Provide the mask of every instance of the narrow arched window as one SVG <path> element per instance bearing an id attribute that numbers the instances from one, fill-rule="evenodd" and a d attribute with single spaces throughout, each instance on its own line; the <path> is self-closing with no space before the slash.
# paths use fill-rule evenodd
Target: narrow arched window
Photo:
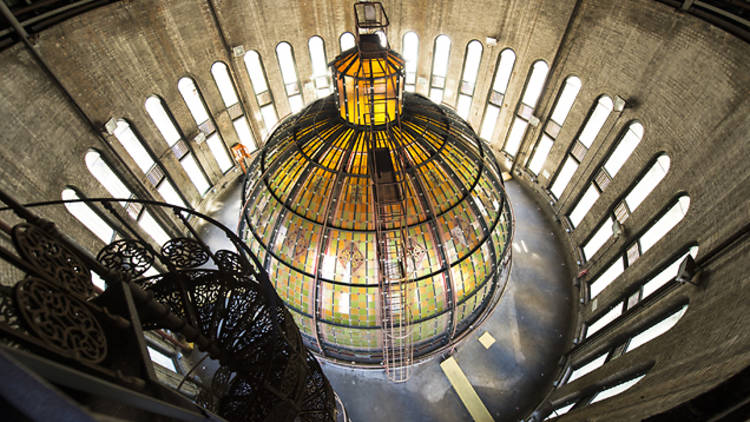
<path id="1" fill-rule="evenodd" d="M 488 141 L 492 141 L 492 137 L 503 102 L 506 90 L 511 76 L 515 61 L 516 56 L 512 49 L 504 49 L 499 55 L 492 87 L 488 98 L 486 107 L 480 132 L 480 137 Z"/>
<path id="2" fill-rule="evenodd" d="M 211 186 L 186 142 L 182 138 L 163 104 L 161 99 L 155 96 L 150 96 L 145 103 L 145 107 L 149 115 L 165 141 L 180 163 L 191 181 L 201 196 L 205 195 Z"/>
<path id="3" fill-rule="evenodd" d="M 532 65 L 531 72 L 522 96 L 522 98 L 517 108 L 515 117 L 508 133 L 506 141 L 504 145 L 503 150 L 508 156 L 514 159 L 520 147 L 530 121 L 533 117 L 533 113 L 544 86 L 549 68 L 546 62 L 539 60 Z"/>
<path id="4" fill-rule="evenodd" d="M 273 128 L 278 121 L 278 117 L 271 92 L 269 90 L 266 76 L 260 56 L 256 51 L 250 50 L 244 56 L 244 60 L 247 72 L 250 78 L 257 101 L 260 108 L 261 115 L 265 126 L 263 132 L 264 136 Z"/>
<path id="5" fill-rule="evenodd" d="M 350 32 L 343 32 L 339 38 L 340 49 L 342 53 L 343 52 L 355 47 L 356 43 L 355 36 Z"/>
<path id="6" fill-rule="evenodd" d="M 533 174 L 538 175 L 546 161 L 548 155 L 556 138 L 560 131 L 571 109 L 581 87 L 581 82 L 579 78 L 575 76 L 571 76 L 566 79 L 560 94 L 553 109 L 551 116 L 545 125 L 539 140 L 534 148 L 531 160 L 528 167 Z"/>
<path id="7" fill-rule="evenodd" d="M 434 102 L 438 104 L 442 103 L 445 88 L 451 44 L 450 38 L 443 34 L 436 37 L 434 45 L 433 60 L 432 70 L 430 83 L 429 98 Z"/>
<path id="8" fill-rule="evenodd" d="M 187 207 L 180 195 L 170 181 L 165 177 L 166 173 L 163 167 L 153 159 L 151 155 L 147 150 L 142 141 L 134 132 L 127 121 L 121 119 L 117 120 L 115 129 L 113 133 L 115 137 L 143 172 L 165 201 L 171 204 L 183 207 Z"/>
<path id="9" fill-rule="evenodd" d="M 457 114 L 464 119 L 468 119 L 474 93 L 479 68 L 481 61 L 483 51 L 483 47 L 481 42 L 477 40 L 472 40 L 467 44 L 466 53 L 459 90 L 457 106 Z"/>
<path id="10" fill-rule="evenodd" d="M 648 279 L 643 285 L 641 291 L 641 301 L 677 277 L 681 263 L 689 256 L 695 258 L 700 248 L 696 245 L 690 247 L 684 254 L 680 255 L 667 266 L 656 274 Z"/>
<path id="11" fill-rule="evenodd" d="M 638 242 L 642 254 L 646 252 L 677 225 L 684 217 L 687 213 L 690 203 L 690 199 L 688 195 L 683 195 L 678 198 L 668 210 L 659 218 L 639 237 Z"/>
<path id="12" fill-rule="evenodd" d="M 315 88 L 317 98 L 325 97 L 331 93 L 331 89 L 330 76 L 328 67 L 324 41 L 320 36 L 314 35 L 308 41 L 308 45 L 312 67 L 312 75 L 311 75 Z"/>
<path id="13" fill-rule="evenodd" d="M 187 77 L 182 77 L 178 82 L 178 88 L 194 119 L 201 133 L 206 136 L 206 142 L 216 161 L 222 173 L 228 172 L 234 165 L 225 145 L 210 115 L 201 95 L 192 79 Z"/>
<path id="14" fill-rule="evenodd" d="M 577 138 L 569 148 L 562 165 L 558 170 L 556 175 L 551 185 L 550 191 L 556 200 L 560 198 L 579 166 L 613 109 L 613 103 L 610 97 L 603 95 L 597 101 L 585 122 Z"/>
<path id="15" fill-rule="evenodd" d="M 685 313 L 689 305 L 685 304 L 679 309 L 673 312 L 659 321 L 651 325 L 634 336 L 629 340 L 625 349 L 625 353 L 629 352 L 665 333 L 675 326 Z"/>
<path id="16" fill-rule="evenodd" d="M 569 383 L 591 372 L 600 367 L 605 363 L 609 353 L 604 353 L 592 359 L 584 364 L 579 366 L 571 372 L 566 382 Z"/>
<path id="17" fill-rule="evenodd" d="M 85 161 L 88 168 L 91 173 L 110 194 L 114 199 L 129 199 L 134 196 L 128 187 L 124 184 L 120 178 L 104 160 L 99 152 L 91 150 L 85 156 Z M 128 212 L 139 224 L 149 236 L 150 236 L 160 245 L 168 241 L 170 238 L 164 230 L 144 207 L 139 209 L 129 207 Z M 120 203 L 124 208 L 127 203 Z"/>
<path id="18" fill-rule="evenodd" d="M 629 127 L 626 133 L 621 139 L 618 145 L 597 173 L 580 198 L 576 202 L 568 216 L 569 221 L 574 229 L 580 223 L 608 185 L 614 176 L 609 173 L 606 168 L 607 164 L 611 162 L 618 150 L 622 150 L 622 145 L 627 145 L 627 150 L 620 153 L 625 155 L 622 162 L 627 159 L 642 137 L 643 127 L 635 121 Z M 640 203 L 664 176 L 669 166 L 669 159 L 665 154 L 657 158 L 655 164 L 641 178 L 642 183 L 634 186 L 626 195 L 631 198 L 630 203 L 635 206 L 631 209 L 621 203 L 615 210 L 615 216 L 620 223 L 624 222 L 627 217 Z"/>
<path id="19" fill-rule="evenodd" d="M 276 47 L 276 52 L 278 61 L 290 107 L 292 113 L 297 113 L 303 108 L 304 104 L 297 74 L 293 50 L 291 46 L 288 42 L 280 42 Z"/>
<path id="20" fill-rule="evenodd" d="M 239 100 L 235 86 L 228 69 L 227 65 L 219 61 L 213 64 L 211 68 L 211 72 L 233 125 L 236 134 L 241 143 L 250 151 L 257 149 L 257 145 L 251 131 L 246 117 L 244 108 Z"/>
<path id="21" fill-rule="evenodd" d="M 108 244 L 113 241 L 116 233 L 114 229 L 103 219 L 87 204 L 83 202 L 64 203 L 67 210 L 87 228 L 92 233 L 106 244 Z M 62 191 L 61 196 L 64 201 L 72 201 L 81 199 L 77 192 L 71 188 L 67 188 Z"/>
<path id="22" fill-rule="evenodd" d="M 611 387 L 605 389 L 601 391 L 594 396 L 589 404 L 592 404 L 601 401 L 619 394 L 631 388 L 643 378 L 645 374 L 633 378 L 615 385 Z"/>
<path id="23" fill-rule="evenodd" d="M 415 92 L 416 84 L 416 79 L 418 59 L 418 50 L 419 40 L 417 34 L 412 31 L 404 33 L 402 44 L 402 53 L 405 60 L 405 90 L 409 92 Z"/>

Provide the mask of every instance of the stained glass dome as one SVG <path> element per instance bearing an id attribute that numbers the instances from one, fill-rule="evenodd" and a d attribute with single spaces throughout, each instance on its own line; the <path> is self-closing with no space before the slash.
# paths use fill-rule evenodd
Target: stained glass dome
<path id="1" fill-rule="evenodd" d="M 347 117 L 343 90 L 347 83 L 339 82 L 337 93 L 319 100 L 282 122 L 269 138 L 249 168 L 244 188 L 243 236 L 266 269 L 276 289 L 288 307 L 303 334 L 304 343 L 318 355 L 349 364 L 380 365 L 387 357 L 394 317 L 403 326 L 398 335 L 408 342 L 415 360 L 455 344 L 482 321 L 500 298 L 508 278 L 513 220 L 498 166 L 492 153 L 468 125 L 449 108 L 435 104 L 423 96 L 399 91 L 395 121 L 385 115 L 375 124 L 357 124 Z M 385 260 L 388 248 L 399 248 L 397 259 Z M 399 277 L 388 277 L 389 265 L 399 267 Z M 332 63 L 337 78 L 335 65 L 350 56 L 345 53 Z M 398 218 L 393 217 L 395 207 L 387 204 L 401 204 Z M 393 184 L 393 189 L 384 189 L 387 180 Z"/>

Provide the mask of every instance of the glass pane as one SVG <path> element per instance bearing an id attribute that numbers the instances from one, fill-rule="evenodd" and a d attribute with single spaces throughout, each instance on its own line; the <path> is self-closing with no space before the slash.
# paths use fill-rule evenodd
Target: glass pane
<path id="1" fill-rule="evenodd" d="M 588 148 L 590 148 L 594 140 L 606 121 L 613 108 L 612 100 L 607 96 L 602 96 L 598 101 L 594 110 L 588 119 L 578 139 Z"/>
<path id="2" fill-rule="evenodd" d="M 403 47 L 402 51 L 405 62 L 405 71 L 407 75 L 407 83 L 411 84 L 415 83 L 415 75 L 417 70 L 418 56 L 418 35 L 414 32 L 407 32 L 403 38 Z M 410 79 L 410 75 L 412 75 L 412 79 Z"/>
<path id="3" fill-rule="evenodd" d="M 622 138 L 608 160 L 605 162 L 604 167 L 612 178 L 614 178 L 618 171 L 627 160 L 642 138 L 643 132 L 643 126 L 636 122 L 631 124 L 627 132 Z"/>
<path id="4" fill-rule="evenodd" d="M 255 94 L 257 95 L 268 90 L 268 87 L 266 79 L 259 54 L 255 51 L 251 50 L 244 55 L 244 60 L 247 71 L 252 83 Z"/>
<path id="5" fill-rule="evenodd" d="M 569 218 L 574 228 L 577 227 L 582 220 L 596 201 L 600 195 L 598 190 L 592 182 L 586 191 L 569 215 Z"/>
<path id="6" fill-rule="evenodd" d="M 443 90 L 441 89 L 435 88 L 431 88 L 429 97 L 434 103 L 439 104 L 442 102 L 443 94 Z"/>
<path id="7" fill-rule="evenodd" d="M 552 419 L 550 418 L 561 416 L 569 412 L 572 407 L 577 403 L 575 402 L 566 405 L 558 408 L 552 411 L 552 413 L 544 420 Z"/>
<path id="8" fill-rule="evenodd" d="M 121 198 L 125 199 L 130 198 L 132 194 L 131 192 L 122 181 L 112 170 L 107 163 L 103 161 L 99 153 L 95 151 L 89 151 L 85 156 L 85 161 L 88 168 L 91 173 L 110 194 L 114 198 Z"/>
<path id="9" fill-rule="evenodd" d="M 643 375 L 617 385 L 613 387 L 607 389 L 597 394 L 592 400 L 590 404 L 596 403 L 597 402 L 619 394 L 625 391 L 630 388 L 643 378 L 646 375 Z"/>
<path id="10" fill-rule="evenodd" d="M 277 45 L 276 50 L 278 60 L 283 80 L 285 84 L 294 83 L 297 81 L 297 77 L 292 49 L 290 44 L 286 42 L 282 42 Z"/>
<path id="11" fill-rule="evenodd" d="M 490 141 L 492 137 L 497 121 L 499 114 L 500 108 L 490 104 L 487 104 L 484 116 L 480 133 L 480 137 L 488 141 Z"/>
<path id="12" fill-rule="evenodd" d="M 634 187 L 626 197 L 625 200 L 630 211 L 633 212 L 659 183 L 664 178 L 668 171 L 670 166 L 670 158 L 665 154 L 660 156 L 654 164 Z"/>
<path id="13" fill-rule="evenodd" d="M 340 42 L 340 47 L 342 52 L 350 49 L 355 47 L 356 45 L 355 37 L 352 33 L 348 32 L 346 32 L 341 35 L 339 40 Z"/>
<path id="14" fill-rule="evenodd" d="M 535 150 L 531 161 L 529 165 L 529 169 L 536 175 L 538 175 L 542 168 L 553 145 L 553 141 L 547 134 L 543 134 Z"/>
<path id="15" fill-rule="evenodd" d="M 290 97 L 288 97 L 291 111 L 292 113 L 296 113 L 300 111 L 301 111 L 304 106 L 303 100 L 302 96 L 298 94 Z"/>
<path id="16" fill-rule="evenodd" d="M 516 57 L 514 52 L 510 49 L 506 49 L 501 52 L 498 66 L 493 84 L 493 90 L 504 94 L 510 79 Z"/>
<path id="17" fill-rule="evenodd" d="M 138 166 L 144 173 L 148 172 L 155 163 L 141 142 L 132 130 L 127 122 L 123 120 L 118 120 L 114 135 Z"/>
<path id="18" fill-rule="evenodd" d="M 168 180 L 165 179 L 158 185 L 157 190 L 164 200 L 166 202 L 170 204 L 188 208 L 184 202 L 181 198 L 176 190 Z"/>
<path id="19" fill-rule="evenodd" d="M 472 96 L 464 95 L 460 94 L 458 99 L 457 108 L 457 114 L 465 120 L 468 119 L 472 102 Z"/>
<path id="20" fill-rule="evenodd" d="M 642 235 L 639 240 L 642 253 L 644 253 L 660 240 L 666 234 L 675 226 L 680 222 L 687 212 L 690 204 L 690 198 L 686 195 L 680 197 L 676 204 L 673 206 Z"/>
<path id="21" fill-rule="evenodd" d="M 621 274 L 624 272 L 624 259 L 620 257 L 594 280 L 590 284 L 589 290 L 590 296 L 590 300 L 594 298 L 617 278 Z"/>
<path id="22" fill-rule="evenodd" d="M 322 38 L 318 36 L 313 36 L 308 40 L 308 44 L 312 66 L 313 78 L 320 76 L 327 75 L 328 73 L 328 69 L 324 43 Z"/>
<path id="23" fill-rule="evenodd" d="M 551 119 L 561 126 L 563 125 L 581 87 L 581 80 L 573 75 L 566 80 L 565 85 L 554 109 L 552 114 Z"/>
<path id="24" fill-rule="evenodd" d="M 148 352 L 150 357 L 153 362 L 172 371 L 173 372 L 177 372 L 176 367 L 172 358 L 157 350 L 147 345 Z"/>
<path id="25" fill-rule="evenodd" d="M 474 40 L 468 43 L 466 56 L 464 64 L 462 80 L 468 82 L 473 85 L 475 84 L 481 60 L 483 49 L 481 42 Z"/>
<path id="26" fill-rule="evenodd" d="M 440 76 L 445 77 L 447 74 L 447 69 L 451 43 L 450 38 L 446 35 L 440 35 L 436 38 L 435 45 L 432 72 L 433 76 Z"/>
<path id="27" fill-rule="evenodd" d="M 273 104 L 269 104 L 264 106 L 260 109 L 263 120 L 265 125 L 265 130 L 267 134 L 275 125 L 278 121 L 277 113 Z"/>
<path id="28" fill-rule="evenodd" d="M 189 178 L 202 197 L 207 192 L 210 187 L 210 185 L 197 163 L 191 152 L 183 157 L 180 161 Z"/>
<path id="29" fill-rule="evenodd" d="M 162 245 L 171 239 L 169 236 L 164 230 L 159 223 L 156 222 L 156 221 L 147 210 L 144 210 L 138 220 L 139 225 L 158 245 Z"/>
<path id="30" fill-rule="evenodd" d="M 106 290 L 106 281 L 99 276 L 100 275 L 93 271 L 90 271 L 91 278 L 92 282 L 93 285 L 102 290 Z"/>
<path id="31" fill-rule="evenodd" d="M 234 166 L 233 161 L 232 161 L 220 136 L 216 132 L 207 138 L 207 143 L 219 166 L 222 172 L 225 173 Z"/>
<path id="32" fill-rule="evenodd" d="M 625 353 L 635 349 L 657 337 L 665 333 L 669 330 L 677 323 L 687 310 L 688 305 L 684 305 L 682 308 L 633 337 L 626 348 Z"/>
<path id="33" fill-rule="evenodd" d="M 198 92 L 194 82 L 192 79 L 185 77 L 179 80 L 178 84 L 178 88 L 189 110 L 195 121 L 199 125 L 208 120 L 209 116 Z"/>
<path id="34" fill-rule="evenodd" d="M 503 149 L 512 156 L 515 156 L 519 148 L 527 127 L 528 126 L 528 122 L 518 117 L 515 117 L 509 133 L 508 138 L 505 145 Z"/>
<path id="35" fill-rule="evenodd" d="M 169 146 L 172 146 L 181 139 L 180 135 L 171 119 L 164 108 L 161 101 L 158 97 L 152 96 L 147 99 L 145 103 L 145 108 L 159 131 Z"/>
<path id="36" fill-rule="evenodd" d="M 567 156 L 566 160 L 555 181 L 551 188 L 551 192 L 553 193 L 555 197 L 559 199 L 568 184 L 572 178 L 578 167 L 578 163 L 571 157 Z"/>
<path id="37" fill-rule="evenodd" d="M 75 203 L 66 203 L 65 208 L 89 230 L 106 244 L 110 243 L 113 239 L 115 233 L 114 229 L 99 216 L 88 204 L 81 202 Z M 61 196 L 63 200 L 76 200 L 80 199 L 74 190 L 70 189 L 64 189 Z"/>
<path id="38" fill-rule="evenodd" d="M 574 370 L 571 374 L 567 381 L 569 383 L 585 375 L 602 366 L 605 362 L 607 357 L 607 353 L 603 353 L 605 354 L 600 355 L 588 363 Z"/>
<path id="39" fill-rule="evenodd" d="M 584 256 L 586 260 L 591 259 L 594 255 L 609 239 L 613 233 L 612 229 L 613 221 L 611 217 L 608 217 L 599 227 L 591 238 L 583 247 Z"/>
<path id="40" fill-rule="evenodd" d="M 257 146 L 251 131 L 249 125 L 245 116 L 241 116 L 233 121 L 233 125 L 236 133 L 242 144 L 251 152 L 257 149 Z"/>
<path id="41" fill-rule="evenodd" d="M 642 297 L 644 298 L 650 295 L 661 287 L 666 284 L 677 276 L 681 262 L 690 254 L 694 259 L 698 252 L 698 246 L 693 246 L 688 252 L 681 256 L 643 285 L 642 292 Z"/>
<path id="42" fill-rule="evenodd" d="M 594 322 L 587 326 L 586 335 L 586 339 L 592 335 L 610 323 L 622 314 L 623 306 L 623 302 L 621 302 L 616 305 L 609 311 L 603 315 Z"/>
<path id="43" fill-rule="evenodd" d="M 533 108 L 535 107 L 545 83 L 548 70 L 548 65 L 542 61 L 537 61 L 533 66 L 531 75 L 528 83 L 525 89 L 522 100 L 523 103 Z"/>
<path id="44" fill-rule="evenodd" d="M 218 88 L 223 101 L 226 107 L 228 107 L 239 102 L 234 85 L 229 74 L 227 66 L 221 62 L 215 62 L 211 68 L 211 72 Z"/>

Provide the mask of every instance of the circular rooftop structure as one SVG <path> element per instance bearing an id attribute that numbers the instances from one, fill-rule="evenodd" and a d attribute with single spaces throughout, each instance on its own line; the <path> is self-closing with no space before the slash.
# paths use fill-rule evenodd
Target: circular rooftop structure
<path id="1" fill-rule="evenodd" d="M 314 103 L 296 115 L 289 117 L 276 129 L 249 169 L 244 189 L 243 236 L 266 268 L 277 291 L 292 312 L 307 346 L 319 355 L 348 363 L 379 365 L 383 359 L 384 326 L 383 289 L 380 277 L 378 238 L 405 228 L 406 240 L 405 278 L 398 283 L 405 293 L 404 309 L 409 314 L 409 340 L 413 342 L 415 359 L 454 344 L 490 311 L 502 293 L 508 278 L 513 219 L 498 167 L 492 153 L 467 124 L 452 111 L 418 95 L 405 93 L 400 123 L 373 127 L 351 124 L 341 117 L 334 94 Z M 371 135 L 387 146 L 392 158 L 401 153 L 407 163 L 394 177 L 404 181 L 405 218 L 393 221 L 386 228 L 376 217 L 378 207 L 367 142 Z"/>

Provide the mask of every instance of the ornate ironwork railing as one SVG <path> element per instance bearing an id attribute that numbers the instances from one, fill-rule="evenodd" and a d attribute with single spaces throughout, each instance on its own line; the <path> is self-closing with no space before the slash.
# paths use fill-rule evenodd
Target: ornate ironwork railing
<path id="1" fill-rule="evenodd" d="M 29 210 L 41 206 L 45 210 L 72 201 L 55 201 L 22 205 L 0 190 L 0 200 L 8 206 L 0 216 L 0 268 L 0 366 L 25 381 L 24 373 L 34 373 L 72 393 L 81 408 L 58 408 L 62 412 L 83 411 L 129 419 L 147 420 L 155 414 L 178 420 L 287 421 L 330 421 L 342 417 L 332 390 L 315 358 L 303 347 L 299 331 L 256 258 L 233 232 L 209 217 L 188 209 L 152 201 L 97 198 L 76 200 L 98 208 L 125 223 L 112 203 L 140 204 L 155 214 L 173 213 L 185 236 L 172 238 L 157 249 L 132 228 L 94 255 L 65 236 L 53 222 L 40 218 Z M 195 404 L 158 383 L 145 346 L 143 330 L 168 329 L 183 336 L 220 364 L 218 370 L 198 395 Z M 34 420 L 58 402 L 29 407 L 23 400 L 23 389 L 45 389 L 30 381 L 14 387 L 21 395 L 2 392 L 7 402 Z M 207 225 L 223 234 L 228 249 L 214 250 L 204 243 L 194 225 Z M 92 285 L 92 271 L 107 282 L 103 293 Z"/>

